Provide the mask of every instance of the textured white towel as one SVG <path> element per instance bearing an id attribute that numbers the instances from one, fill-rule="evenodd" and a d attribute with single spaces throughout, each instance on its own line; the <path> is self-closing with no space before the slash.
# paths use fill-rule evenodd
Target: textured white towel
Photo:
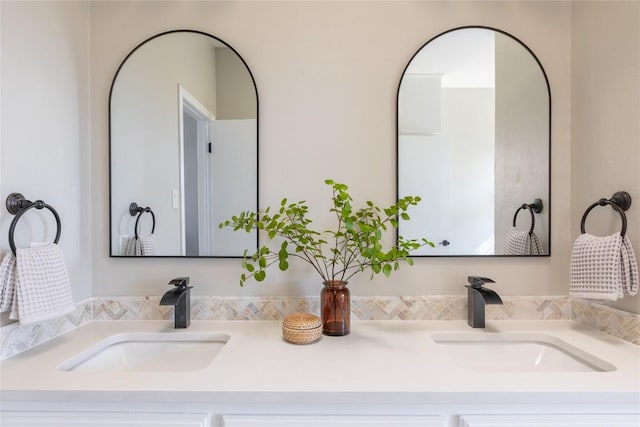
<path id="1" fill-rule="evenodd" d="M 142 256 L 142 247 L 139 241 L 135 237 L 131 237 L 128 241 L 126 246 L 125 253 L 126 256 Z"/>
<path id="2" fill-rule="evenodd" d="M 125 252 L 125 256 L 153 256 L 157 255 L 157 246 L 155 238 L 153 234 L 136 239 L 134 236 L 128 241 Z"/>
<path id="3" fill-rule="evenodd" d="M 524 231 L 512 227 L 507 233 L 505 237 L 504 248 L 504 255 L 540 255 L 543 253 L 541 244 L 537 236 L 534 232 Z"/>
<path id="4" fill-rule="evenodd" d="M 618 233 L 604 237 L 598 237 L 586 233 L 580 235 L 574 243 L 571 260 L 570 295 L 578 298 L 605 300 L 616 300 L 627 295 L 635 295 L 638 290 L 638 267 L 634 251 L 628 238 L 622 236 Z"/>
<path id="5" fill-rule="evenodd" d="M 63 315 L 73 311 L 74 307 L 68 274 L 61 251 L 56 244 L 51 243 L 44 245 L 21 249 L 17 249 L 15 281 L 16 285 L 16 294 L 10 318 L 19 320 L 21 325 L 32 323 Z"/>
<path id="6" fill-rule="evenodd" d="M 0 312 L 4 312 L 11 309 L 15 294 L 15 278 L 16 260 L 15 255 L 10 251 L 3 259 L 0 265 Z"/>
<path id="7" fill-rule="evenodd" d="M 155 238 L 153 234 L 139 238 L 142 246 L 142 252 L 143 256 L 153 256 L 157 255 L 157 246 Z"/>

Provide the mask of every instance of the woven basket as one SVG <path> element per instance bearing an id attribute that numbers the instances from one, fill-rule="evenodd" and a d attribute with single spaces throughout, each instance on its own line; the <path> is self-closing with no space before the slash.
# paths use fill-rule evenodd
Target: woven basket
<path id="1" fill-rule="evenodd" d="M 318 316 L 308 313 L 293 313 L 285 318 L 282 325 L 283 339 L 288 342 L 295 344 L 308 344 L 316 341 L 322 336 L 322 322 Z"/>

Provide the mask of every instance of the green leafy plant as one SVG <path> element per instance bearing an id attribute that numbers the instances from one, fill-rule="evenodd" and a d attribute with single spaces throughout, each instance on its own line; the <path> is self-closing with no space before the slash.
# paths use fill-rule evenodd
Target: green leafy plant
<path id="1" fill-rule="evenodd" d="M 433 247 L 433 243 L 424 238 L 420 240 L 409 240 L 399 236 L 395 245 L 385 249 L 382 242 L 384 232 L 390 228 L 398 228 L 399 219 L 409 220 L 408 208 L 418 204 L 421 198 L 412 196 L 405 197 L 385 209 L 378 208 L 372 201 L 367 201 L 365 207 L 354 209 L 347 185 L 328 180 L 324 182 L 331 187 L 333 205 L 329 211 L 336 215 L 337 225 L 334 230 L 317 231 L 310 227 L 312 222 L 308 217 L 308 207 L 305 201 L 290 203 L 284 198 L 274 214 L 270 208 L 266 208 L 263 213 L 243 212 L 220 224 L 219 227 L 233 227 L 234 231 L 243 230 L 247 232 L 254 230 L 265 231 L 269 240 L 279 239 L 281 242 L 278 251 L 263 245 L 251 256 L 245 249 L 242 266 L 246 273 L 241 274 L 240 283 L 241 287 L 251 276 L 257 281 L 263 281 L 270 266 L 277 263 L 281 271 L 288 270 L 290 257 L 299 258 L 311 265 L 324 281 L 347 281 L 357 273 L 370 270 L 372 276 L 381 273 L 388 277 L 393 270 L 398 270 L 401 260 L 412 266 L 413 260 L 409 257 L 410 252 L 426 245 Z"/>

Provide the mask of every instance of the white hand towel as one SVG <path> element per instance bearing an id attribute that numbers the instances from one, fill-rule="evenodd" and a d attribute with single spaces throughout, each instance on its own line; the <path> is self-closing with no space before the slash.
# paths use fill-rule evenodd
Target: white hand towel
<path id="1" fill-rule="evenodd" d="M 138 239 L 134 237 L 131 237 L 127 243 L 125 254 L 127 256 L 142 256 L 142 247 Z"/>
<path id="2" fill-rule="evenodd" d="M 639 284 L 639 275 L 637 261 L 634 250 L 629 239 L 625 236 L 622 240 L 621 255 L 621 262 L 622 268 L 621 272 L 622 276 L 622 287 L 621 285 L 622 296 L 632 296 L 638 294 Z"/>
<path id="3" fill-rule="evenodd" d="M 16 261 L 15 255 L 10 251 L 3 259 L 0 265 L 0 312 L 5 312 L 10 310 L 14 299 L 16 279 L 15 277 Z"/>
<path id="4" fill-rule="evenodd" d="M 504 247 L 504 255 L 540 255 L 543 253 L 541 244 L 537 236 L 534 232 L 519 230 L 513 227 L 506 233 Z"/>
<path id="5" fill-rule="evenodd" d="M 155 238 L 153 234 L 144 237 L 140 237 L 140 241 L 142 248 L 142 252 L 143 256 L 153 256 L 157 255 L 157 246 Z"/>
<path id="6" fill-rule="evenodd" d="M 571 260 L 570 295 L 579 298 L 603 300 L 616 300 L 627 295 L 635 295 L 638 290 L 638 269 L 635 254 L 628 237 L 623 237 L 618 233 L 604 237 L 598 237 L 586 233 L 580 235 L 574 243 Z"/>
<path id="7" fill-rule="evenodd" d="M 73 311 L 74 307 L 67 270 L 59 247 L 52 243 L 46 245 L 22 249 L 17 249 L 15 282 L 16 294 L 10 318 L 19 320 L 21 325 L 32 323 L 63 315 Z"/>
<path id="8" fill-rule="evenodd" d="M 155 238 L 153 234 L 142 237 L 137 238 L 133 237 L 128 241 L 127 246 L 125 251 L 125 255 L 130 256 L 153 256 L 157 255 L 157 246 Z"/>

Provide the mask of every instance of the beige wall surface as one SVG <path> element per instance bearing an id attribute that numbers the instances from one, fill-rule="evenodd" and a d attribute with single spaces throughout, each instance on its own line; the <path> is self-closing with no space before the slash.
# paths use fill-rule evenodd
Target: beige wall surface
<path id="1" fill-rule="evenodd" d="M 640 248 L 640 2 L 623 2 L 576 2 L 573 7 L 572 94 L 572 144 L 571 148 L 572 184 L 571 237 L 578 237 L 581 217 L 589 205 L 603 197 L 610 198 L 617 190 L 629 191 L 634 203 L 626 214 L 628 223 L 628 235 L 638 255 Z M 598 235 L 607 235 L 620 230 L 621 221 L 618 214 L 607 208 L 596 208 L 589 214 L 586 225 L 586 232 Z M 610 305 L 640 314 L 640 296 L 622 299 Z"/>
<path id="2" fill-rule="evenodd" d="M 10 193 L 19 192 L 32 201 L 40 199 L 52 206 L 59 214 L 62 227 L 59 245 L 63 253 L 70 279 L 74 300 L 80 300 L 91 296 L 91 226 L 92 218 L 91 199 L 89 88 L 89 8 L 86 2 L 23 2 L 1 1 L 0 5 L 1 51 L 1 78 L 0 195 L 2 199 L 0 213 L 0 252 L 3 257 L 9 250 L 8 231 L 14 217 L 5 210 L 5 199 Z M 48 211 L 32 209 L 22 217 L 16 227 L 15 242 L 17 247 L 26 247 L 32 242 L 53 241 L 56 227 L 53 217 Z"/>
<path id="3" fill-rule="evenodd" d="M 361 275 L 350 284 L 354 295 L 461 294 L 468 274 L 484 274 L 497 280 L 494 288 L 504 295 L 567 294 L 571 241 L 578 235 L 580 217 L 589 203 L 623 188 L 636 199 L 628 214 L 630 240 L 640 247 L 640 2 L 486 2 L 418 1 L 296 2 L 246 1 L 214 2 L 23 2 L 1 1 L 2 94 L 0 187 L 3 198 L 14 191 L 52 203 L 63 218 L 62 246 L 71 277 L 75 300 L 90 296 L 162 294 L 170 277 L 191 275 L 196 295 L 318 295 L 320 284 L 314 273 L 298 263 L 287 274 L 273 272 L 265 283 L 238 287 L 239 261 L 232 259 L 113 259 L 108 257 L 108 94 L 113 76 L 124 57 L 142 40 L 168 29 L 194 29 L 208 32 L 228 42 L 244 57 L 256 79 L 260 101 L 260 164 L 261 206 L 274 205 L 283 197 L 308 200 L 320 223 L 328 223 L 329 192 L 322 180 L 332 178 L 349 183 L 356 199 L 392 203 L 395 192 L 395 108 L 397 88 L 404 67 L 423 43 L 443 31 L 464 25 L 485 25 L 508 31 L 528 45 L 539 58 L 549 77 L 552 97 L 552 257 L 535 259 L 489 258 L 426 258 L 385 280 Z M 620 219 L 601 207 L 589 217 L 588 232 L 603 234 L 617 231 Z M 613 303 L 616 307 L 640 313 L 640 296 Z M 2 210 L 0 220 L 4 237 L 12 217 Z M 43 230 L 37 220 L 25 221 L 35 236 Z M 6 237 L 0 243 L 3 255 L 9 249 Z"/>
<path id="4" fill-rule="evenodd" d="M 385 205 L 395 201 L 396 94 L 402 71 L 412 56 L 429 38 L 454 27 L 473 25 L 491 26 L 509 32 L 527 44 L 539 58 L 549 77 L 552 94 L 552 257 L 528 259 L 504 258 L 424 258 L 392 275 L 390 279 L 377 278 L 370 282 L 367 273 L 355 277 L 350 284 L 353 295 L 400 295 L 463 294 L 467 275 L 485 275 L 496 280 L 495 290 L 504 295 L 554 295 L 567 293 L 571 231 L 570 188 L 571 2 L 462 2 L 438 1 L 274 2 L 269 1 L 193 2 L 96 2 L 91 2 L 91 137 L 92 199 L 92 259 L 94 296 L 162 295 L 170 278 L 184 275 L 191 276 L 195 295 L 319 295 L 320 279 L 307 266 L 295 262 L 287 273 L 271 272 L 264 284 L 249 283 L 243 288 L 238 287 L 240 264 L 238 259 L 113 259 L 108 257 L 108 92 L 114 73 L 125 55 L 143 39 L 162 31 L 189 28 L 207 32 L 229 43 L 245 59 L 256 80 L 260 105 L 260 198 L 262 207 L 278 203 L 280 199 L 307 200 L 321 227 L 329 223 L 329 191 L 323 181 L 328 177 L 349 184 L 357 201 L 370 199 Z"/>

